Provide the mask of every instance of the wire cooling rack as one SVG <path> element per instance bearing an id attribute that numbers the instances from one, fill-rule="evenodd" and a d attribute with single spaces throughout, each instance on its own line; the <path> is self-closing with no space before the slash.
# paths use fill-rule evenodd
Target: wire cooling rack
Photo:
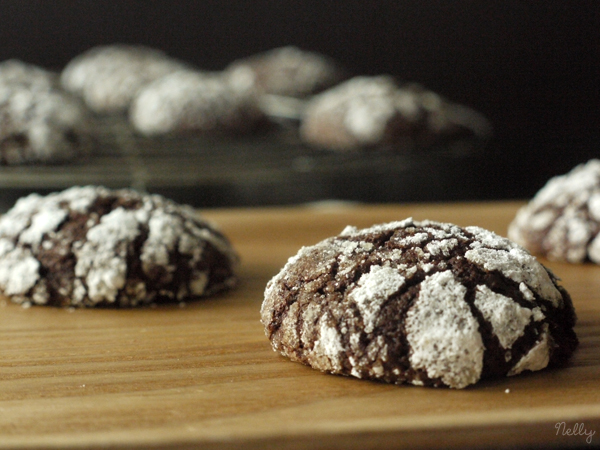
<path id="1" fill-rule="evenodd" d="M 300 141 L 296 127 L 287 124 L 246 137 L 200 136 L 149 138 L 138 136 L 122 117 L 99 118 L 94 135 L 94 151 L 69 165 L 0 166 L 0 208 L 7 209 L 17 198 L 31 192 L 46 193 L 64 189 L 74 185 L 102 185 L 113 188 L 131 187 L 143 191 L 158 193 L 198 207 L 247 206 L 298 203 L 332 199 L 371 202 L 392 202 L 459 199 L 471 196 L 477 187 L 479 167 L 486 164 L 485 143 L 474 139 L 466 139 L 440 144 L 425 145 L 407 141 L 392 147 L 342 153 L 311 148 Z"/>

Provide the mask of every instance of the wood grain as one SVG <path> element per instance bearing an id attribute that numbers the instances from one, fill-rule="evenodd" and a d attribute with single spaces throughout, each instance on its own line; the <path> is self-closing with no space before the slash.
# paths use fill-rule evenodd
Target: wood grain
<path id="1" fill-rule="evenodd" d="M 0 316 L 0 448 L 346 448 L 480 448 L 541 445 L 585 446 L 591 432 L 600 431 L 600 267 L 546 262 L 560 278 L 573 297 L 579 318 L 576 331 L 582 343 L 568 368 L 481 383 L 465 390 L 433 389 L 408 386 L 394 386 L 323 374 L 279 356 L 272 351 L 259 322 L 259 309 L 265 284 L 302 245 L 309 245 L 339 232 L 348 224 L 361 227 L 411 216 L 452 222 L 462 225 L 479 225 L 503 235 L 519 204 L 503 203 L 363 206 L 332 203 L 290 208 L 237 209 L 204 211 L 231 239 L 242 256 L 241 283 L 235 291 L 194 303 L 136 310 L 74 310 L 34 307 L 27 309 L 3 301 Z M 564 420 L 566 428 L 580 424 L 579 435 L 564 435 L 554 427 Z M 592 444 L 600 443 L 600 432 L 592 437 Z"/>

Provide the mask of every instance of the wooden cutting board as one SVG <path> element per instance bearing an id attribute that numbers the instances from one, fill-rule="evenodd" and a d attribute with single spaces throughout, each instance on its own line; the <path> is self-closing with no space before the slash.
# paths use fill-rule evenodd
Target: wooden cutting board
<path id="1" fill-rule="evenodd" d="M 360 227 L 410 217 L 453 222 L 462 226 L 479 225 L 503 235 L 519 204 L 503 203 L 368 206 L 328 203 L 300 207 L 203 211 L 204 215 L 218 224 L 241 254 L 240 286 L 232 292 L 194 303 L 136 310 L 72 310 L 41 307 L 25 308 L 3 301 L 0 310 L 0 448 L 346 448 L 485 448 L 514 445 L 546 445 L 583 446 L 600 443 L 600 267 L 547 262 L 573 296 L 579 319 L 577 330 L 581 343 L 569 367 L 481 383 L 464 390 L 396 386 L 325 374 L 292 362 L 272 352 L 258 319 L 265 284 L 299 248 L 340 232 L 348 224 Z"/>

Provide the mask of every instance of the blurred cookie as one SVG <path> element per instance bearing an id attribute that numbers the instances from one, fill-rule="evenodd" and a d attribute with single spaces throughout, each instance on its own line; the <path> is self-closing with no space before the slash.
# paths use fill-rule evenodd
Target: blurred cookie
<path id="1" fill-rule="evenodd" d="M 154 135 L 192 132 L 201 134 L 216 133 L 243 134 L 254 130 L 264 118 L 264 114 L 259 109 L 256 98 L 251 91 L 234 89 L 225 78 L 215 74 L 209 74 L 187 70 L 173 73 L 157 80 L 142 88 L 132 102 L 129 119 L 135 130 L 144 135 Z"/>
<path id="2" fill-rule="evenodd" d="M 438 95 L 415 84 L 400 87 L 392 77 L 384 75 L 373 77 L 360 76 L 353 78 L 318 95 L 309 100 L 302 115 L 300 134 L 305 142 L 314 146 L 339 151 L 343 151 L 397 144 L 412 140 L 418 142 L 433 142 L 448 138 L 456 138 L 466 136 L 487 136 L 490 131 L 489 125 L 483 117 L 471 109 L 450 103 Z"/>
<path id="3" fill-rule="evenodd" d="M 400 90 L 391 77 L 381 76 L 379 77 L 356 77 L 313 98 L 306 107 L 300 129 L 300 133 L 305 142 L 320 147 L 337 150 L 344 150 L 379 145 L 392 142 L 399 136 L 411 135 L 423 120 L 423 113 L 415 96 Z"/>
<path id="4" fill-rule="evenodd" d="M 0 82 L 0 115 L 2 122 L 0 129 L 0 165 L 32 164 L 36 163 L 53 164 L 67 162 L 89 152 L 92 143 L 90 137 L 87 111 L 83 105 L 66 93 L 55 89 L 48 89 L 37 82 L 32 80 L 33 84 L 27 83 Z"/>
<path id="5" fill-rule="evenodd" d="M 344 77 L 344 72 L 332 59 L 320 54 L 303 50 L 293 46 L 287 46 L 274 49 L 232 62 L 224 72 L 230 78 L 230 82 L 235 85 L 247 86 L 251 85 L 259 94 L 268 94 L 295 97 L 305 97 L 325 89 L 341 81 Z"/>
<path id="6" fill-rule="evenodd" d="M 267 285 L 260 317 L 274 350 L 292 359 L 326 372 L 393 383 L 464 388 L 485 378 L 516 375 L 524 371 L 534 371 L 565 363 L 578 343 L 573 328 L 576 319 L 571 299 L 552 274 L 523 248 L 489 231 L 476 227 L 461 228 L 451 224 L 408 219 L 360 230 L 349 226 L 338 236 L 327 239 L 313 246 L 302 248 Z"/>
<path id="7" fill-rule="evenodd" d="M 227 239 L 210 225 L 199 218 L 191 207 L 179 205 L 158 195 L 143 195 L 131 190 L 111 190 L 101 187 L 74 187 L 45 197 L 33 194 L 20 199 L 13 208 L 0 218 L 0 292 L 16 303 L 58 306 L 134 306 L 163 301 L 181 301 L 210 294 L 233 286 L 236 279 L 233 271 L 238 259 Z"/>
<path id="8" fill-rule="evenodd" d="M 140 88 L 149 83 L 168 74 L 186 67 L 184 63 L 170 57 L 158 50 L 142 46 L 117 44 L 113 45 L 95 47 L 79 55 L 69 62 L 62 72 L 60 80 L 64 89 L 81 97 L 89 108 L 96 113 L 105 114 L 123 113 L 128 109 L 132 100 Z"/>
<path id="9" fill-rule="evenodd" d="M 508 231 L 508 236 L 534 253 L 542 255 L 550 259 L 579 263 L 590 261 L 600 265 L 600 160 L 591 160 L 584 164 L 578 165 L 570 173 L 552 178 L 533 198 L 530 202 L 519 210 Z"/>

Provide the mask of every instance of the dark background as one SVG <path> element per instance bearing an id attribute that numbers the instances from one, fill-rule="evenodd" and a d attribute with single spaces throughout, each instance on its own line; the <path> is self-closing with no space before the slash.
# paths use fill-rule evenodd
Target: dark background
<path id="1" fill-rule="evenodd" d="M 276 47 L 290 44 L 332 56 L 355 74 L 393 74 L 404 80 L 418 82 L 454 101 L 469 105 L 487 116 L 494 126 L 495 136 L 488 149 L 486 172 L 473 175 L 485 178 L 487 188 L 466 196 L 473 198 L 497 198 L 528 197 L 538 190 L 548 177 L 569 171 L 575 164 L 600 155 L 600 5 L 599 1 L 435 0 L 407 1 L 360 0 L 332 1 L 240 0 L 166 1 L 118 0 L 0 0 L 0 60 L 13 57 L 59 70 L 73 57 L 93 46 L 118 42 L 139 43 L 158 48 L 205 69 L 222 69 L 233 59 Z"/>

